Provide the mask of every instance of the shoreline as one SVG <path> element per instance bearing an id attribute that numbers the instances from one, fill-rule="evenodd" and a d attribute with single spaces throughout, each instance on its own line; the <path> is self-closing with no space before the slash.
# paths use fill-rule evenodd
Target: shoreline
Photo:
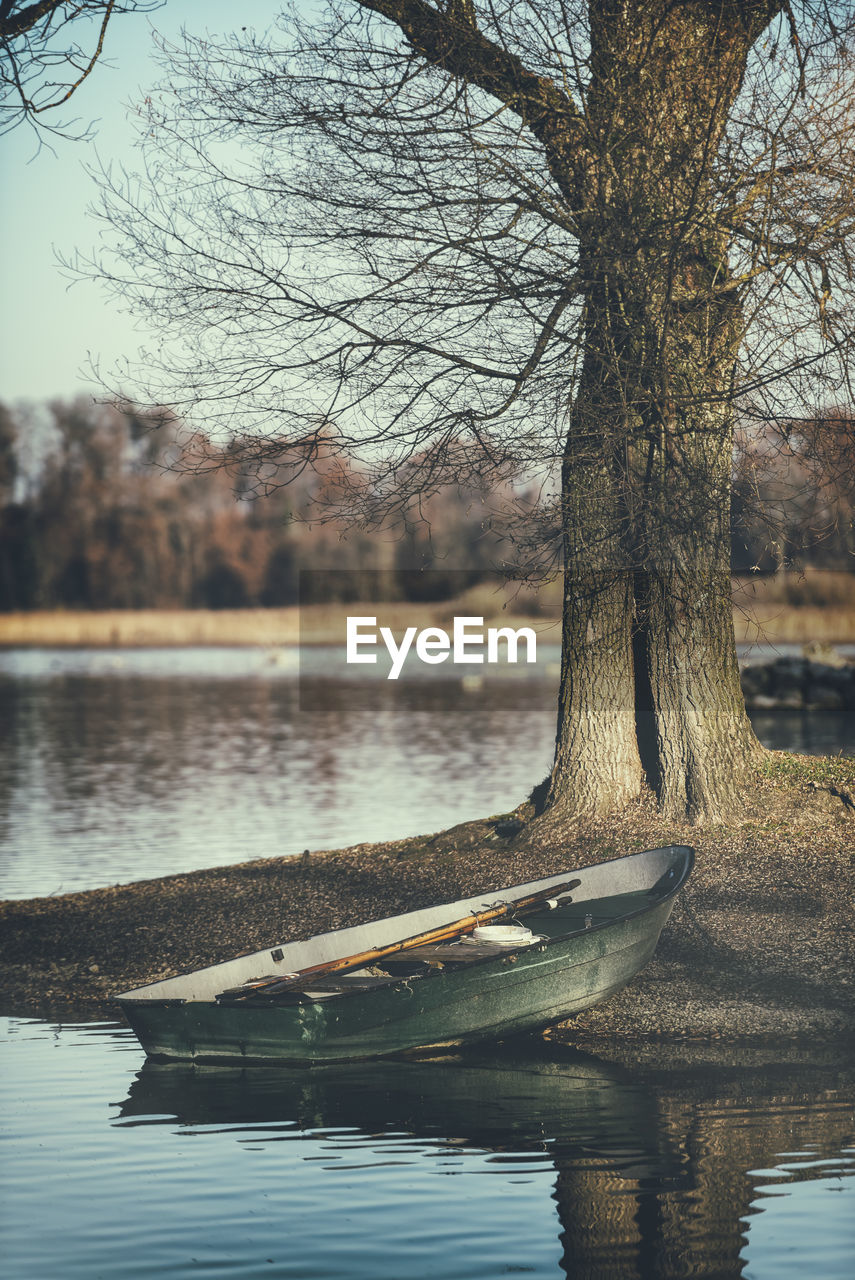
<path id="1" fill-rule="evenodd" d="M 665 822 L 641 803 L 614 818 L 567 829 L 556 852 L 554 832 L 547 847 L 526 831 L 508 837 L 508 814 L 471 822 L 429 836 L 304 855 L 293 859 L 271 858 L 66 895 L 0 902 L 2 1012 L 48 1018 L 116 1016 L 110 997 L 134 986 L 290 940 L 609 859 L 626 852 L 672 843 L 691 843 L 696 849 L 696 869 L 677 903 L 653 959 L 624 991 L 547 1036 L 581 1046 L 601 1041 L 753 1044 L 838 1043 L 855 1037 L 855 762 L 769 753 L 769 770 L 747 793 L 740 820 L 727 827 L 694 828 Z"/>
<path id="2" fill-rule="evenodd" d="M 453 615 L 475 611 L 486 623 L 512 628 L 533 627 L 543 642 L 561 644 L 561 624 L 557 613 L 520 614 L 502 610 L 490 598 L 464 599 L 433 604 L 397 603 L 298 606 L 233 610 L 154 610 L 89 612 L 81 610 L 0 613 L 0 648 L 104 648 L 243 647 L 278 648 L 305 645 L 344 645 L 346 616 L 354 611 L 374 613 L 399 637 L 407 627 L 447 627 Z M 734 626 L 737 644 L 845 644 L 855 642 L 855 607 L 848 605 L 796 605 L 760 600 L 748 603 L 744 599 L 734 605 Z"/>

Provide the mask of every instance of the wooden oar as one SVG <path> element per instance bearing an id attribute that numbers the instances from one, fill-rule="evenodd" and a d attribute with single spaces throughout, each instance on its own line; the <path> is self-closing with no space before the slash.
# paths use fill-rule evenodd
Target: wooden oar
<path id="1" fill-rule="evenodd" d="M 451 923 L 388 945 L 308 967 L 294 975 L 276 976 L 222 992 L 216 999 L 232 1001 L 247 1001 L 259 996 L 270 997 L 298 989 L 321 976 L 358 969 L 398 953 L 420 946 L 445 941 L 505 916 L 514 916 L 529 912 L 572 890 L 582 882 L 578 878 L 508 903 L 504 903 L 480 912 L 475 912 Z"/>

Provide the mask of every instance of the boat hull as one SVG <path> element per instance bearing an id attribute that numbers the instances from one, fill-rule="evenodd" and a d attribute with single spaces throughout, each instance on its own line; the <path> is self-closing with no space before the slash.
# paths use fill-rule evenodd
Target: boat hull
<path id="1" fill-rule="evenodd" d="M 623 916 L 586 927 L 583 919 L 575 930 L 487 960 L 436 972 L 425 978 L 403 978 L 378 989 L 293 1004 L 218 1003 L 214 1000 L 122 996 L 124 1012 L 146 1051 L 151 1057 L 222 1062 L 333 1062 L 444 1048 L 542 1030 L 605 1001 L 627 984 L 650 958 L 691 865 L 691 851 L 675 859 L 668 891 Z M 637 855 L 593 870 L 642 857 Z"/>
<path id="2" fill-rule="evenodd" d="M 627 922 L 608 931 L 580 935 L 561 947 L 533 947 L 523 955 L 510 955 L 469 970 L 437 975 L 428 981 L 401 981 L 384 990 L 287 1007 L 218 1004 L 198 1002 L 176 1005 L 126 1006 L 125 1014 L 149 1056 L 228 1062 L 277 1061 L 328 1062 L 463 1045 L 485 1039 L 501 1039 L 551 1026 L 600 1003 L 622 989 L 651 957 L 671 907 L 662 910 L 661 921 Z"/>

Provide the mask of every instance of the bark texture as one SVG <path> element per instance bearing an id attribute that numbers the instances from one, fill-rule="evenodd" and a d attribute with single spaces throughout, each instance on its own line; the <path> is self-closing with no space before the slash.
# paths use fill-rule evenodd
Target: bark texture
<path id="1" fill-rule="evenodd" d="M 586 356 L 568 431 L 563 486 L 566 573 L 562 694 L 549 803 L 566 811 L 600 811 L 636 792 L 643 772 L 666 814 L 700 820 L 722 815 L 734 802 L 739 771 L 761 752 L 745 714 L 738 675 L 729 588 L 729 490 L 733 431 L 732 390 L 741 331 L 740 302 L 729 276 L 725 245 L 711 209 L 711 165 L 744 72 L 748 52 L 770 11 L 762 6 L 607 3 L 592 5 L 592 76 L 587 107 L 592 195 L 579 216 L 586 288 Z"/>

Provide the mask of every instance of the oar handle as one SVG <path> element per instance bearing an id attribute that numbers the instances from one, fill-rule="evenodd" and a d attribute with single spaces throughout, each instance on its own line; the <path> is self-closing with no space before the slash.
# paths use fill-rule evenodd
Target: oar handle
<path id="1" fill-rule="evenodd" d="M 578 887 L 581 883 L 581 879 L 576 879 L 556 885 L 505 905 L 504 914 L 522 914 L 549 903 Z"/>

